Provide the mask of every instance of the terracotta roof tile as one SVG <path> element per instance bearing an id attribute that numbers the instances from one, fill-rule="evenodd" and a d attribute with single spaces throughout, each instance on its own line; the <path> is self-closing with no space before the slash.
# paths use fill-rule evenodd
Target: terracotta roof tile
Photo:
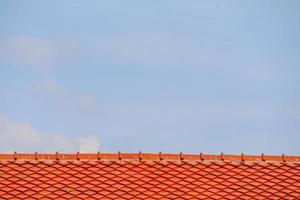
<path id="1" fill-rule="evenodd" d="M 0 199 L 300 199 L 300 157 L 292 156 L 274 156 L 262 155 L 258 156 L 238 155 L 211 155 L 161 154 L 145 154 L 141 153 L 135 154 L 124 154 L 120 152 L 116 154 L 104 154 L 100 153 L 94 154 L 21 154 L 17 153 L 11 154 L 0 154 Z"/>

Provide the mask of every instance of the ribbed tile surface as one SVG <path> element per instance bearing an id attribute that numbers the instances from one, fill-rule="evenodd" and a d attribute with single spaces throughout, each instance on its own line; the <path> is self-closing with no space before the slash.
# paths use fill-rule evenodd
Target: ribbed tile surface
<path id="1" fill-rule="evenodd" d="M 0 161 L 0 199 L 300 199 L 300 163 L 289 163 L 275 162 L 271 163 L 259 162 L 244 163 L 240 162 L 201 161 L 197 162 L 185 161 L 107 161 L 41 161 L 30 160 L 26 161 Z"/>

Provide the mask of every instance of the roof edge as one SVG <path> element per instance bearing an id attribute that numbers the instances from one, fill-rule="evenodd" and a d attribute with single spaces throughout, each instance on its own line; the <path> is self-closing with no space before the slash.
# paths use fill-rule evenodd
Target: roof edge
<path id="1" fill-rule="evenodd" d="M 230 155 L 222 153 L 218 155 L 206 154 L 201 153 L 199 154 L 186 154 L 181 152 L 177 154 L 164 153 L 160 152 L 155 154 L 156 153 L 144 153 L 140 152 L 136 153 L 120 153 L 122 152 L 114 153 L 104 153 L 100 152 L 94 153 L 61 153 L 57 152 L 53 154 L 54 153 L 19 153 L 16 152 L 12 153 L 0 153 L 0 161 L 3 160 L 61 160 L 65 161 L 84 160 L 121 160 L 158 161 L 167 160 L 173 161 L 177 160 L 182 161 L 237 161 L 242 162 L 246 161 L 259 162 L 271 161 L 280 162 L 300 162 L 300 156 L 289 156 L 283 154 L 279 156 L 260 154 L 262 155 L 244 155 L 243 153 L 239 155 Z"/>

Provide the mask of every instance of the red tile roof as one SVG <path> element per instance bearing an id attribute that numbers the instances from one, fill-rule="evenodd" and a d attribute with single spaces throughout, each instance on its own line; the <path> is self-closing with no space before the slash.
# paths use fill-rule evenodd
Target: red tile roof
<path id="1" fill-rule="evenodd" d="M 57 154 L 0 154 L 0 199 L 300 199 L 300 157 L 292 156 L 272 156 L 262 155 L 258 156 L 238 155 L 215 155 L 161 154 L 146 154 L 142 153 L 134 154 L 125 154 L 121 153 L 113 154 Z"/>

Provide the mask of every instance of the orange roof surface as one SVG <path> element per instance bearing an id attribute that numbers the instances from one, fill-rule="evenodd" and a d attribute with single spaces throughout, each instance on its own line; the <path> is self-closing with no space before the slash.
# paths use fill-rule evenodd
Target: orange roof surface
<path id="1" fill-rule="evenodd" d="M 300 199 L 300 157 L 294 156 L 268 156 L 263 154 L 259 156 L 239 155 L 207 155 L 201 154 L 197 155 L 183 154 L 146 154 L 142 153 L 132 154 L 119 153 L 115 154 L 105 154 L 101 153 L 93 154 L 21 154 L 17 153 L 11 154 L 0 154 L 0 199 L 130 199 Z"/>

